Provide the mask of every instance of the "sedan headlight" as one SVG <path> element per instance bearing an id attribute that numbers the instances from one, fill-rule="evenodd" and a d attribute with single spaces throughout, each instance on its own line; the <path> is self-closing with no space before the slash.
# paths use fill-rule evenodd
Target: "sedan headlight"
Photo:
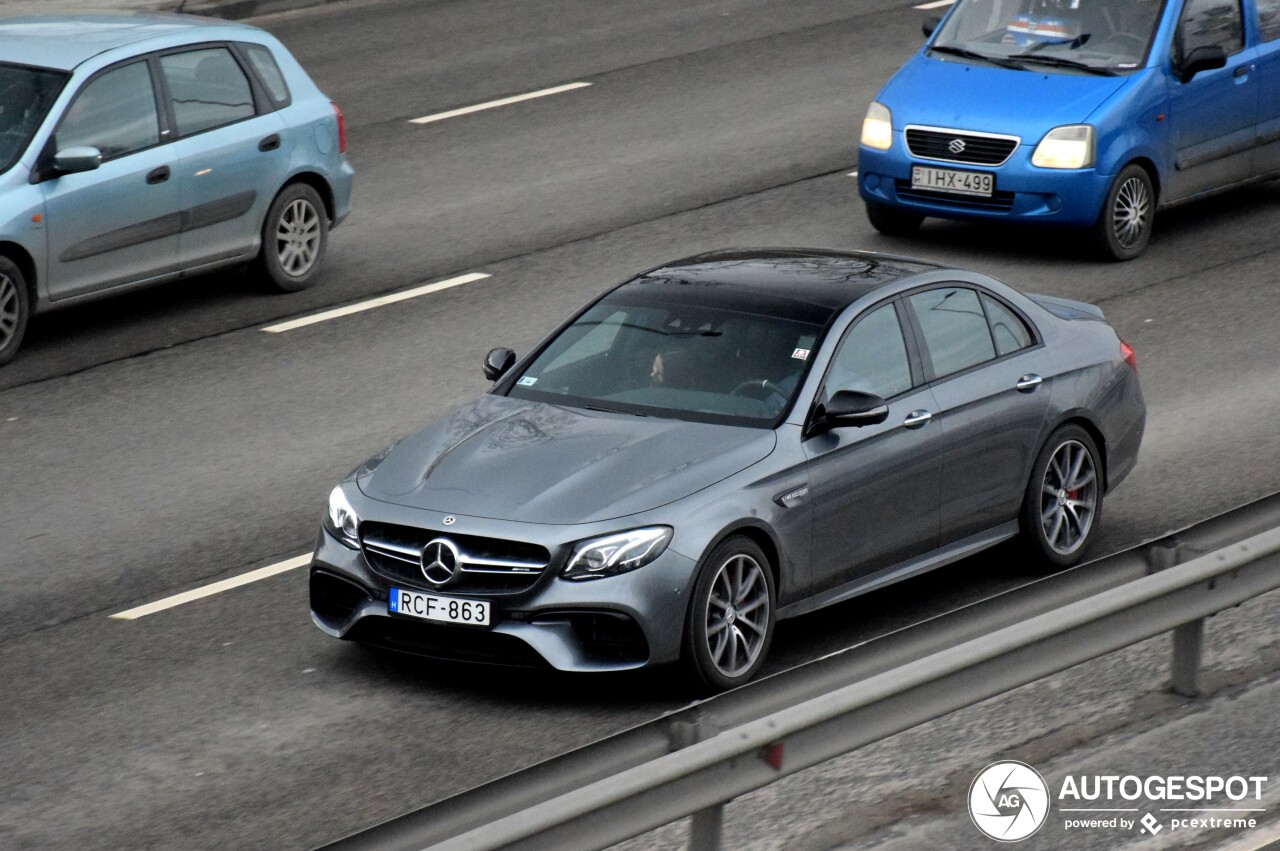
<path id="1" fill-rule="evenodd" d="M 1066 169 L 1078 169 L 1093 166 L 1095 153 L 1094 128 L 1089 125 L 1069 125 L 1055 128 L 1049 131 L 1034 151 L 1031 162 L 1035 166 L 1043 168 Z"/>
<path id="2" fill-rule="evenodd" d="M 869 106 L 863 123 L 861 137 L 861 145 L 880 150 L 888 150 L 892 143 L 892 130 L 891 115 L 889 109 L 882 104 L 873 101 Z"/>
<path id="3" fill-rule="evenodd" d="M 670 527 L 661 526 L 633 530 L 584 541 L 577 546 L 562 574 L 563 578 L 573 580 L 585 580 L 615 575 L 644 566 L 659 557 L 672 539 L 673 531 Z"/>
<path id="4" fill-rule="evenodd" d="M 343 544 L 352 548 L 359 548 L 358 536 L 360 519 L 347 498 L 341 486 L 336 486 L 330 494 L 324 521 L 325 529 Z"/>

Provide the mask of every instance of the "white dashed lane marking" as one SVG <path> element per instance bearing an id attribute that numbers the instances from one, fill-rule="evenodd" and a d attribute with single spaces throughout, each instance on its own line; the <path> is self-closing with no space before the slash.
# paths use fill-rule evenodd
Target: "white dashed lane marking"
<path id="1" fill-rule="evenodd" d="M 521 102 L 571 91 L 591 86 L 589 82 L 575 82 L 567 84 L 483 103 L 416 118 L 410 119 L 410 123 L 419 124 L 426 124 Z"/>
<path id="2" fill-rule="evenodd" d="M 261 330 L 271 333 L 280 333 L 402 301 L 491 277 L 486 273 L 469 273 L 457 277 L 384 296 L 265 327 Z"/>

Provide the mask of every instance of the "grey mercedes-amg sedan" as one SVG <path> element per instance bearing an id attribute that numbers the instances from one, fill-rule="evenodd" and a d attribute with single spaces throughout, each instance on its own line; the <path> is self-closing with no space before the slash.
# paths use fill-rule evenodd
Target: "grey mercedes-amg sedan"
<path id="1" fill-rule="evenodd" d="M 701 689 L 720 690 L 748 681 L 762 666 L 776 623 L 943 565 L 1018 536 L 1029 560 L 1060 567 L 1080 561 L 1099 522 L 1104 498 L 1134 467 L 1146 420 L 1134 355 L 1093 305 L 1019 292 L 987 276 L 916 260 L 866 253 L 787 249 L 719 251 L 673 262 L 644 273 L 593 300 L 520 360 L 508 349 L 491 350 L 483 363 L 493 389 L 360 465 L 331 494 L 310 573 L 311 617 L 328 634 L 438 657 L 550 666 L 565 671 L 616 670 L 681 661 Z"/>

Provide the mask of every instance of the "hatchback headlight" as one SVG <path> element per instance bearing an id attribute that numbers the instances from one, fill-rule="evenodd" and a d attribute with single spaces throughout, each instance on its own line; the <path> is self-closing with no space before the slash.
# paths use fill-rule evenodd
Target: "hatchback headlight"
<path id="1" fill-rule="evenodd" d="M 861 137 L 861 145 L 880 150 L 888 150 L 892 143 L 892 129 L 891 114 L 888 108 L 878 102 L 873 101 L 869 106 L 863 123 Z"/>
<path id="2" fill-rule="evenodd" d="M 666 548 L 673 536 L 673 530 L 669 527 L 661 526 L 633 530 L 584 541 L 577 546 L 562 574 L 563 578 L 573 580 L 585 580 L 614 575 L 641 567 L 657 559 Z"/>
<path id="3" fill-rule="evenodd" d="M 359 527 L 360 519 L 347 498 L 341 486 L 336 486 L 330 494 L 324 521 L 324 528 L 343 544 L 352 548 L 359 548 Z"/>
<path id="4" fill-rule="evenodd" d="M 1066 169 L 1077 169 L 1089 167 L 1094 164 L 1095 150 L 1094 128 L 1089 125 L 1068 125 L 1052 129 L 1037 146 L 1033 154 L 1031 162 L 1035 166 L 1043 168 Z"/>

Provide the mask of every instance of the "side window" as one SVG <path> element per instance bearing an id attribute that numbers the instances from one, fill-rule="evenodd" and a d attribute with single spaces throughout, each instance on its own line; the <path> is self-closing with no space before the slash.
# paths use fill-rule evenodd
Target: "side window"
<path id="1" fill-rule="evenodd" d="M 159 123 L 153 86 L 148 64 L 144 61 L 117 68 L 95 78 L 80 91 L 57 130 L 55 144 L 57 150 L 79 145 L 98 147 L 105 158 L 117 157 L 159 144 L 160 138 Z"/>
<path id="2" fill-rule="evenodd" d="M 961 287 L 944 287 L 915 294 L 908 298 L 919 321 L 931 358 L 936 378 L 941 378 L 994 358 L 995 352 L 990 331 L 977 294 L 974 290 Z"/>
<path id="3" fill-rule="evenodd" d="M 992 337 L 994 341 L 997 355 L 1002 356 L 1030 346 L 1034 341 L 1034 337 L 1021 318 L 1002 303 L 984 293 L 980 296 L 986 312 Z"/>
<path id="4" fill-rule="evenodd" d="M 196 50 L 163 56 L 160 62 L 169 91 L 179 135 L 191 135 L 253 116 L 255 108 L 249 81 L 228 49 L 219 47 Z"/>
<path id="5" fill-rule="evenodd" d="M 1260 39 L 1264 41 L 1270 41 L 1280 38 L 1280 0 L 1256 0 Z"/>
<path id="6" fill-rule="evenodd" d="M 1229 56 L 1243 49 L 1243 36 L 1242 17 L 1239 0 L 1187 0 L 1179 24 L 1179 34 L 1181 41 L 1181 55 L 1185 57 L 1196 47 L 1218 45 L 1222 47 Z"/>
<path id="7" fill-rule="evenodd" d="M 832 361 L 826 380 L 826 391 L 829 396 L 840 390 L 857 390 L 888 398 L 910 389 L 912 385 L 908 356 L 899 321 L 893 304 L 887 304 L 875 309 L 859 320 L 842 342 Z"/>
<path id="8" fill-rule="evenodd" d="M 264 85 L 271 100 L 277 108 L 287 105 L 290 100 L 290 93 L 283 75 L 270 49 L 262 44 L 240 44 L 249 63 Z"/>

